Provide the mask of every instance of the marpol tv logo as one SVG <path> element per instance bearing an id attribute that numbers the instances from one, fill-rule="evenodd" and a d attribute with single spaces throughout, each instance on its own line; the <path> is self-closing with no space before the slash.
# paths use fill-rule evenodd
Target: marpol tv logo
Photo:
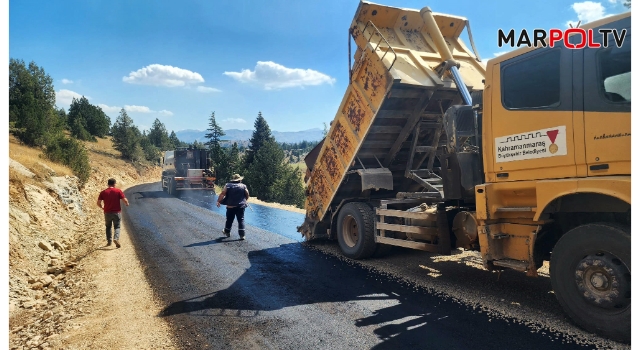
<path id="1" fill-rule="evenodd" d="M 556 45 L 563 45 L 567 48 L 574 49 L 609 47 L 609 45 L 615 45 L 619 48 L 622 46 L 627 35 L 627 29 L 618 30 L 616 29 L 598 29 L 596 32 L 602 34 L 602 43 L 594 41 L 594 29 L 572 28 L 563 30 L 557 29 L 543 30 L 545 29 L 534 29 L 532 35 L 529 34 L 526 29 L 522 29 L 516 39 L 516 32 L 513 28 L 506 33 L 501 29 L 498 30 L 498 47 L 508 46 L 513 47 L 549 47 L 553 48 Z M 569 43 L 569 36 L 576 36 L 580 40 L 576 43 Z M 545 41 L 548 37 L 548 45 Z"/>

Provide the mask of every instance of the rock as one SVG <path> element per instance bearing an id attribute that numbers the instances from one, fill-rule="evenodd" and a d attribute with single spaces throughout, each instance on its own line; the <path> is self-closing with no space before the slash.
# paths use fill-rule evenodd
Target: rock
<path id="1" fill-rule="evenodd" d="M 31 178 L 35 177 L 35 174 L 32 172 L 30 170 L 20 163 L 10 158 L 10 162 L 9 167 L 15 171 L 23 175 L 24 176 Z"/>
<path id="2" fill-rule="evenodd" d="M 54 266 L 47 268 L 47 273 L 49 274 L 58 275 L 62 273 L 66 272 L 64 268 L 55 266 Z"/>
<path id="3" fill-rule="evenodd" d="M 31 223 L 31 219 L 29 214 L 16 207 L 17 206 L 10 205 L 9 210 L 9 214 L 10 218 L 13 218 L 18 221 L 26 225 L 28 225 Z"/>
<path id="4" fill-rule="evenodd" d="M 47 286 L 53 282 L 52 276 L 46 275 L 42 277 L 41 276 L 40 281 L 43 285 L 43 286 Z"/>
<path id="5" fill-rule="evenodd" d="M 53 243 L 53 247 L 58 250 L 61 251 L 62 251 L 66 250 L 64 245 L 59 242 L 55 241 Z"/>
<path id="6" fill-rule="evenodd" d="M 33 307 L 37 304 L 37 301 L 33 300 L 31 301 L 30 301 L 23 303 L 23 307 L 29 309 Z"/>
<path id="7" fill-rule="evenodd" d="M 53 249 L 49 243 L 43 240 L 38 243 L 38 246 L 42 249 L 46 251 L 52 251 Z"/>
<path id="8" fill-rule="evenodd" d="M 42 282 L 36 282 L 31 285 L 31 288 L 35 290 L 41 290 L 43 287 L 44 286 Z"/>

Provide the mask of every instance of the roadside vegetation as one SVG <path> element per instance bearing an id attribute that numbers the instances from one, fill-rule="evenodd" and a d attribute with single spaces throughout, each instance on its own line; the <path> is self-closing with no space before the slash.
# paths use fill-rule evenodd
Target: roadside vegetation
<path id="1" fill-rule="evenodd" d="M 249 189 L 250 193 L 258 199 L 267 202 L 272 202 L 304 208 L 305 189 L 302 180 L 303 173 L 300 164 L 303 158 L 317 143 L 305 141 L 298 143 L 277 143 L 271 132 L 268 124 L 260 111 L 254 123 L 254 130 L 247 149 L 243 151 L 239 149 L 238 144 L 234 142 L 231 147 L 222 148 L 225 132 L 216 121 L 214 112 L 210 115 L 206 137 L 208 141 L 204 144 L 209 147 L 211 157 L 219 184 L 223 184 L 229 180 L 233 174 L 238 173 L 245 177 L 243 181 Z"/>
<path id="2" fill-rule="evenodd" d="M 27 64 L 22 60 L 10 58 L 9 67 L 9 129 L 24 145 L 40 149 L 45 157 L 54 162 L 68 166 L 79 179 L 82 186 L 86 183 L 91 173 L 91 168 L 84 141 L 94 143 L 111 135 L 115 147 L 121 154 L 123 159 L 130 161 L 139 169 L 151 165 L 159 165 L 161 150 L 188 145 L 178 140 L 174 131 L 169 134 L 163 124 L 157 118 L 149 131 L 140 132 L 123 108 L 112 126 L 110 119 L 99 106 L 92 105 L 86 97 L 74 98 L 68 110 L 55 106 L 55 90 L 52 77 L 34 62 Z"/>
<path id="3" fill-rule="evenodd" d="M 52 78 L 34 62 L 27 64 L 22 60 L 11 58 L 9 66 L 10 73 L 9 86 L 9 119 L 10 131 L 25 145 L 39 149 L 51 161 L 68 166 L 84 185 L 92 172 L 85 145 L 97 142 L 110 136 L 114 147 L 124 160 L 130 161 L 136 168 L 159 165 L 163 151 L 183 147 L 207 147 L 220 185 L 226 184 L 234 173 L 242 174 L 252 195 L 265 202 L 274 202 L 303 208 L 305 193 L 303 178 L 306 170 L 304 157 L 319 142 L 277 143 L 266 120 L 259 112 L 254 124 L 254 130 L 247 148 L 224 139 L 225 133 L 215 120 L 215 113 L 210 114 L 207 142 L 189 144 L 178 139 L 174 131 L 169 132 L 160 120 L 156 119 L 149 130 L 140 131 L 123 107 L 113 123 L 99 106 L 92 105 L 86 97 L 74 98 L 68 110 L 55 106 L 55 91 Z"/>

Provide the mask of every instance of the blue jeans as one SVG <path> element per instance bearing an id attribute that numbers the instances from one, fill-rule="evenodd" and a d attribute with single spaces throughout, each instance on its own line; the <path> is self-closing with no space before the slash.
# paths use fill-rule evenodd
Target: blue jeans
<path id="1" fill-rule="evenodd" d="M 106 237 L 108 242 L 111 242 L 112 238 L 111 229 L 113 223 L 114 231 L 115 231 L 114 238 L 115 240 L 119 240 L 120 233 L 121 213 L 104 213 L 105 218 L 106 230 Z"/>
<path id="2" fill-rule="evenodd" d="M 226 214 L 226 220 L 224 232 L 228 234 L 231 232 L 231 228 L 235 217 L 237 218 L 238 224 L 238 233 L 240 237 L 244 237 L 245 234 L 244 215 L 245 208 L 236 207 L 232 208 L 227 207 Z"/>

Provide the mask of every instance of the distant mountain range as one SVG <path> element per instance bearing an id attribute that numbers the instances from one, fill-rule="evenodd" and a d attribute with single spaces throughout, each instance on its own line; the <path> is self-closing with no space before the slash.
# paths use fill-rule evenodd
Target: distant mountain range
<path id="1" fill-rule="evenodd" d="M 278 143 L 295 143 L 303 141 L 320 141 L 323 137 L 323 130 L 319 128 L 315 128 L 306 130 L 294 132 L 286 132 L 272 131 L 272 134 Z M 184 142 L 192 143 L 196 141 L 203 143 L 207 141 L 205 137 L 207 131 L 193 130 L 180 130 L 175 133 L 178 139 Z M 241 143 L 248 142 L 252 136 L 253 130 L 247 130 L 229 129 L 224 131 L 226 133 L 222 140 L 234 141 Z"/>

